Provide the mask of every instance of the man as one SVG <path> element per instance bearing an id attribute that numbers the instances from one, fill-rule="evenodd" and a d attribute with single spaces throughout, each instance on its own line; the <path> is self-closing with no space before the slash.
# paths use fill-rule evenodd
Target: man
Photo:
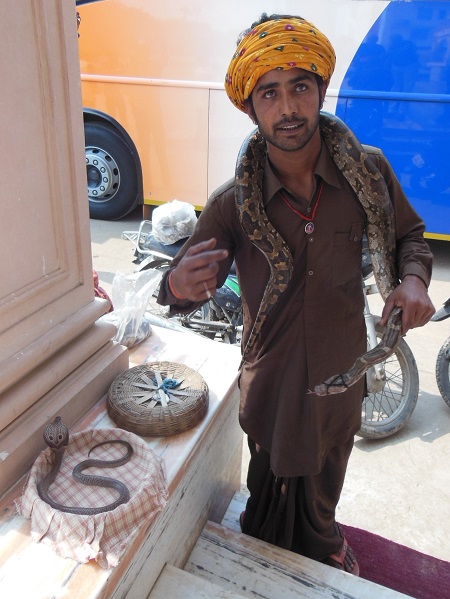
<path id="1" fill-rule="evenodd" d="M 175 259 L 160 291 L 159 302 L 170 305 L 173 312 L 188 312 L 208 299 L 224 281 L 234 259 L 239 277 L 244 314 L 243 359 L 239 380 L 241 396 L 240 423 L 247 434 L 251 456 L 248 474 L 249 499 L 241 520 L 243 532 L 357 575 L 360 569 L 334 518 L 355 433 L 360 429 L 364 379 L 360 380 L 341 395 L 321 398 L 307 391 L 333 374 L 345 372 L 366 349 L 361 278 L 361 245 L 368 218 L 349 183 L 337 166 L 321 137 L 319 114 L 336 59 L 330 41 L 315 27 L 297 16 L 264 15 L 241 38 L 226 77 L 225 88 L 232 102 L 257 124 L 266 152 L 260 179 L 251 153 L 241 157 L 238 177 L 226 183 L 212 195 L 198 221 L 194 234 Z M 426 291 L 431 277 L 432 256 L 423 238 L 424 225 L 408 203 L 389 164 L 379 150 L 368 149 L 374 165 L 383 175 L 393 206 L 396 223 L 396 264 L 401 282 L 387 299 L 382 316 L 382 325 L 395 306 L 403 307 L 402 332 L 425 324 L 435 311 Z"/>

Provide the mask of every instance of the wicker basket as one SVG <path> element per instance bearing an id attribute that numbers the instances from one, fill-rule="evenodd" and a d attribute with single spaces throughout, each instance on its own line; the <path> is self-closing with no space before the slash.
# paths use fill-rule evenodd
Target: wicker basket
<path id="1" fill-rule="evenodd" d="M 143 436 L 168 436 L 183 432 L 199 423 L 207 413 L 209 398 L 208 388 L 204 380 L 196 371 L 182 364 L 167 362 L 155 362 L 131 368 L 116 378 L 109 388 L 107 403 L 108 413 L 117 425 L 127 430 Z"/>

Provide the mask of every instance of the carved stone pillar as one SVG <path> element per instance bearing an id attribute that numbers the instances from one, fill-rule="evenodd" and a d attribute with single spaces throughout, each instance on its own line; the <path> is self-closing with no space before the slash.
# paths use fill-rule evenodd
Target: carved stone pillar
<path id="1" fill-rule="evenodd" d="M 58 413 L 69 426 L 76 421 L 104 394 L 113 378 L 128 367 L 128 354 L 124 348 L 112 342 L 114 327 L 96 321 L 109 308 L 105 301 L 94 298 L 84 145 L 75 2 L 64 0 L 3 0 L 1 14 L 0 57 L 0 74 L 2 85 L 0 108 L 3 130 L 0 137 L 1 183 L 0 288 L 0 495 L 25 473 L 43 445 L 42 428 Z"/>

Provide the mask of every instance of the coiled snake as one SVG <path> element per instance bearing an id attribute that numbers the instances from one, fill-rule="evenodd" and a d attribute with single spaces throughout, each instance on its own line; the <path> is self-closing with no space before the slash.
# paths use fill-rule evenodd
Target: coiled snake
<path id="1" fill-rule="evenodd" d="M 88 508 L 62 505 L 52 499 L 49 495 L 49 489 L 56 478 L 61 466 L 64 453 L 69 441 L 69 433 L 68 429 L 59 416 L 54 421 L 45 427 L 43 434 L 45 442 L 53 450 L 54 460 L 50 471 L 37 485 L 38 496 L 53 508 L 63 512 L 81 515 L 93 515 L 113 510 L 120 505 L 129 501 L 130 497 L 128 488 L 121 482 L 112 478 L 99 476 L 85 475 L 81 471 L 93 466 L 103 468 L 117 467 L 129 461 L 133 453 L 133 448 L 128 442 L 121 440 L 109 440 L 96 444 L 89 452 L 89 456 L 93 449 L 102 445 L 114 443 L 123 444 L 127 449 L 127 453 L 121 458 L 114 460 L 87 459 L 81 462 L 74 468 L 72 473 L 75 479 L 84 484 L 112 488 L 119 492 L 119 496 L 117 500 L 105 506 Z"/>
<path id="2" fill-rule="evenodd" d="M 365 211 L 367 218 L 366 230 L 374 275 L 380 293 L 384 301 L 399 283 L 395 261 L 396 239 L 393 209 L 384 179 L 362 146 L 348 127 L 334 115 L 320 113 L 320 129 L 321 135 L 334 161 L 352 188 Z M 255 131 L 249 135 L 242 145 L 236 164 L 236 205 L 239 219 L 244 232 L 253 244 L 266 256 L 270 269 L 270 276 L 254 324 L 243 352 L 243 361 L 255 342 L 268 315 L 292 279 L 293 261 L 289 248 L 279 233 L 268 220 L 262 201 L 262 184 L 266 153 L 266 144 L 259 132 Z M 347 373 L 333 376 L 315 387 L 314 392 L 320 396 L 342 392 L 355 383 L 372 366 L 386 359 L 394 352 L 401 333 L 401 308 L 395 308 L 390 315 L 381 341 L 375 348 L 359 357 Z"/>

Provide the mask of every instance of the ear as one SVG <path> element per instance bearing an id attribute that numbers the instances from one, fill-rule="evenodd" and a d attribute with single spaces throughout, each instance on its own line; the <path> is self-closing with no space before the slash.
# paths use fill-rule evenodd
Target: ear
<path id="1" fill-rule="evenodd" d="M 329 80 L 326 80 L 319 88 L 320 111 L 323 107 L 324 101 L 327 89 L 329 84 Z"/>
<path id="2" fill-rule="evenodd" d="M 245 112 L 255 125 L 257 125 L 257 121 L 256 116 L 254 112 L 253 105 L 251 99 L 248 99 L 244 101 L 244 108 Z"/>

